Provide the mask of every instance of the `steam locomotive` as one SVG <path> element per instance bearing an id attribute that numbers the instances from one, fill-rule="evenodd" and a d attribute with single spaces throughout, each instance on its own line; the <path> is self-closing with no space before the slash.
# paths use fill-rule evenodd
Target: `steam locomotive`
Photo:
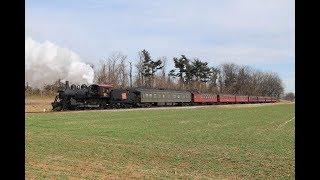
<path id="1" fill-rule="evenodd" d="M 111 85 L 105 85 L 93 84 L 89 86 L 83 85 L 79 86 L 73 85 L 69 86 L 69 82 L 66 81 L 65 87 L 58 91 L 58 94 L 52 104 L 53 111 L 55 111 L 89 109 L 98 109 L 121 108 L 134 108 L 143 107 L 166 106 L 185 106 L 196 105 L 219 104 L 244 103 L 272 103 L 277 102 L 277 98 L 271 97 L 247 96 L 237 95 L 215 94 L 201 93 L 197 91 L 186 91 L 163 89 L 137 88 L 115 88 Z"/>

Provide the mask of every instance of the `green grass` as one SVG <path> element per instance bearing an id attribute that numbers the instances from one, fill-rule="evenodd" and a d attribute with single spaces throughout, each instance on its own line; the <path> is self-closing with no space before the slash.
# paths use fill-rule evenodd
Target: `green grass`
<path id="1" fill-rule="evenodd" d="M 167 178 L 212 178 L 233 179 L 237 178 L 252 179 L 294 179 L 294 120 L 284 123 L 294 117 L 294 105 L 290 104 L 241 108 L 218 108 L 159 110 L 148 110 L 121 112 L 93 112 L 38 114 L 26 114 L 26 178 L 42 178 L 55 177 L 61 179 L 73 178 L 97 179 L 108 178 L 145 177 L 169 179 Z"/>

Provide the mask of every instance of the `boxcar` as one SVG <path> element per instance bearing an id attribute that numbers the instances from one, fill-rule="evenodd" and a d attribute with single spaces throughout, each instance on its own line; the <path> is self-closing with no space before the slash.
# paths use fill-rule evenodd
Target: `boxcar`
<path id="1" fill-rule="evenodd" d="M 219 94 L 218 96 L 217 94 L 218 102 L 223 103 L 235 103 L 236 101 L 235 97 L 237 96 L 233 95 L 223 95 Z"/>
<path id="2" fill-rule="evenodd" d="M 207 103 L 211 104 L 212 103 L 217 103 L 218 101 L 217 95 L 213 94 L 197 93 L 191 93 L 192 97 L 192 102 L 197 103 Z"/>
<path id="3" fill-rule="evenodd" d="M 248 103 L 249 101 L 249 97 L 247 96 L 242 96 L 236 95 L 235 100 L 236 102 L 241 103 Z"/>

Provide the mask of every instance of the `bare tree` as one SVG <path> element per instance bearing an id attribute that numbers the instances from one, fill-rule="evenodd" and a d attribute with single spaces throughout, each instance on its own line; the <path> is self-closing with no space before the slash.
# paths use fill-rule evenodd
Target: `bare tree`
<path id="1" fill-rule="evenodd" d="M 128 84 L 128 75 L 126 67 L 126 60 L 127 56 L 120 56 L 120 63 L 118 65 L 119 80 L 121 85 L 121 87 L 126 87 Z"/>
<path id="2" fill-rule="evenodd" d="M 283 97 L 284 100 L 293 101 L 295 100 L 295 94 L 293 92 L 290 92 L 286 93 Z"/>
<path id="3" fill-rule="evenodd" d="M 237 93 L 235 88 L 236 84 L 236 80 L 238 67 L 236 64 L 232 63 L 225 63 L 227 64 L 222 64 L 221 67 L 222 87 L 223 85 L 224 92 L 233 94 Z"/>
<path id="4" fill-rule="evenodd" d="M 210 92 L 217 93 L 219 92 L 218 81 L 220 70 L 218 68 L 212 67 L 211 66 L 211 70 L 209 76 L 209 82 L 208 80 L 209 85 L 208 89 Z"/>
<path id="5" fill-rule="evenodd" d="M 143 68 L 143 58 L 140 52 L 139 55 L 139 60 L 135 66 L 137 70 L 137 74 L 135 78 L 135 86 L 143 86 L 144 84 Z"/>
<path id="6" fill-rule="evenodd" d="M 126 87 L 128 83 L 128 73 L 126 67 L 126 58 L 128 57 L 120 52 L 115 52 L 104 61 L 101 61 L 100 65 L 100 69 L 97 70 L 96 75 L 96 81 L 99 83 L 112 84 L 116 87 Z"/>
<path id="7" fill-rule="evenodd" d="M 100 67 L 101 65 L 100 69 L 98 69 L 95 73 L 95 78 L 96 83 L 100 84 L 104 84 L 108 82 L 108 76 L 106 64 L 102 61 L 100 61 Z"/>
<path id="8" fill-rule="evenodd" d="M 130 87 L 132 87 L 132 62 L 129 62 L 130 68 L 129 76 L 130 78 Z"/>
<path id="9" fill-rule="evenodd" d="M 236 94 L 247 95 L 248 95 L 250 90 L 249 89 L 250 80 L 251 76 L 251 71 L 250 67 L 246 66 L 240 66 L 239 68 L 238 66 L 237 77 L 236 76 L 235 92 Z"/>

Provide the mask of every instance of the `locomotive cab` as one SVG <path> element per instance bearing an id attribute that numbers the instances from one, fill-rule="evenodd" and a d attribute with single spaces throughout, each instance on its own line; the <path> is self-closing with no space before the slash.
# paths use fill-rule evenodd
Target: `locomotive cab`
<path id="1" fill-rule="evenodd" d="M 110 93 L 112 86 L 113 85 L 102 85 L 94 84 L 89 86 L 90 92 L 93 95 L 91 96 L 102 98 L 106 98 L 110 97 Z"/>

